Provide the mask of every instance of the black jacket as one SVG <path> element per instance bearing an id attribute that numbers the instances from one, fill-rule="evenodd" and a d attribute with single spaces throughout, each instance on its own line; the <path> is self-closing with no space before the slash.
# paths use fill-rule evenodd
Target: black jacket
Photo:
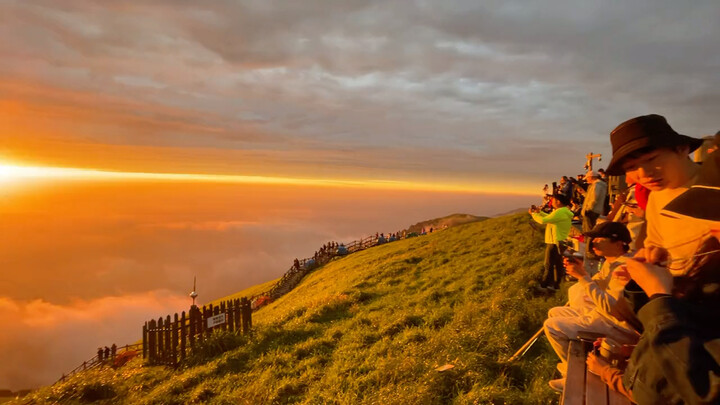
<path id="1" fill-rule="evenodd" d="M 652 299 L 639 311 L 638 316 L 644 326 L 645 330 L 632 355 L 623 379 L 624 385 L 632 394 L 634 400 L 639 404 L 720 404 L 720 302 L 693 304 L 689 301 L 667 296 Z"/>

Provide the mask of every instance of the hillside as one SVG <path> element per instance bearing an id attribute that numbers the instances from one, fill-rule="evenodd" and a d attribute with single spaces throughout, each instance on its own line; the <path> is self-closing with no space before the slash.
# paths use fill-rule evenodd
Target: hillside
<path id="1" fill-rule="evenodd" d="M 468 223 L 481 221 L 487 219 L 487 217 L 480 217 L 467 214 L 453 214 L 444 217 L 423 221 L 410 226 L 407 230 L 408 233 L 420 233 L 424 229 L 428 230 L 431 228 L 438 230 Z"/>
<path id="2" fill-rule="evenodd" d="M 560 295 L 551 298 L 534 296 L 532 281 L 541 270 L 543 253 L 542 236 L 532 233 L 526 215 L 514 215 L 466 224 L 427 235 L 382 245 L 338 259 L 308 275 L 296 289 L 254 314 L 254 330 L 250 336 L 218 335 L 194 355 L 185 367 L 176 371 L 162 367 L 143 367 L 139 359 L 117 370 L 107 368 L 73 376 L 67 382 L 33 392 L 34 403 L 123 403 L 158 404 L 205 403 L 219 404 L 250 403 L 342 403 L 422 404 L 469 403 L 549 404 L 558 398 L 546 385 L 554 373 L 556 359 L 543 338 L 522 360 L 509 365 L 503 362 L 539 328 L 550 306 L 563 304 Z M 434 368 L 451 363 L 453 368 L 441 373 Z"/>

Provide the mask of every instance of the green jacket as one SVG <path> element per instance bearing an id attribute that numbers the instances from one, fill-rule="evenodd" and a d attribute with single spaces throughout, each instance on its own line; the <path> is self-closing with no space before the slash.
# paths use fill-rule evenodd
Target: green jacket
<path id="1" fill-rule="evenodd" d="M 567 239 L 571 226 L 571 222 L 574 215 L 571 210 L 566 207 L 562 207 L 553 211 L 549 214 L 542 212 L 533 213 L 532 217 L 537 223 L 546 224 L 545 239 L 545 243 L 550 244 L 556 244 L 560 241 Z"/>

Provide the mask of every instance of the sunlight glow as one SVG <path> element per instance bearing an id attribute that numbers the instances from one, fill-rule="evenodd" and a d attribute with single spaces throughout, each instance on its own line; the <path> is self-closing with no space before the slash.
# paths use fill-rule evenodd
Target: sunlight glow
<path id="1" fill-rule="evenodd" d="M 315 179 L 280 177 L 237 175 L 166 173 L 124 172 L 73 168 L 28 166 L 0 163 L 0 185 L 11 182 L 18 182 L 26 179 L 131 180 L 148 180 L 227 183 L 281 185 L 366 188 L 392 190 L 429 191 L 465 193 L 486 193 L 527 195 L 532 193 L 527 185 L 519 184 L 510 187 L 506 184 L 444 184 L 436 183 L 369 179 L 365 180 L 339 179 Z"/>

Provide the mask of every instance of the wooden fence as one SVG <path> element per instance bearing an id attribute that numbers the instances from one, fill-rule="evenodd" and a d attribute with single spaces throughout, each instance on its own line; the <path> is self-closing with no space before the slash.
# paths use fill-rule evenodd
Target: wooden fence
<path id="1" fill-rule="evenodd" d="M 177 367 L 197 344 L 208 338 L 214 330 L 248 333 L 252 326 L 252 312 L 248 298 L 223 301 L 218 305 L 210 305 L 201 307 L 192 306 L 187 314 L 183 311 L 180 315 L 176 313 L 172 319 L 169 314 L 165 319 L 151 320 L 143 325 L 143 357 L 151 365 L 165 365 Z"/>
<path id="2" fill-rule="evenodd" d="M 335 246 L 344 246 L 346 253 L 340 254 L 337 249 L 327 250 L 310 258 L 299 260 L 299 265 L 291 267 L 269 290 L 259 293 L 251 297 L 252 309 L 254 311 L 284 295 L 297 286 L 304 276 L 316 268 L 329 262 L 336 257 L 360 251 L 380 244 L 402 239 L 405 235 L 394 239 L 390 239 L 386 238 L 384 243 L 379 239 L 377 235 L 373 235 L 341 245 L 335 244 Z"/>
<path id="3" fill-rule="evenodd" d="M 104 356 L 96 355 L 92 358 L 84 362 L 74 369 L 67 373 L 62 375 L 62 377 L 56 382 L 60 382 L 64 381 L 71 376 L 79 372 L 107 365 L 110 366 L 114 366 L 115 359 L 122 356 L 127 352 L 137 352 L 143 349 L 141 344 L 133 344 L 120 347 L 116 347 L 113 351 L 113 354 L 109 356 Z"/>

